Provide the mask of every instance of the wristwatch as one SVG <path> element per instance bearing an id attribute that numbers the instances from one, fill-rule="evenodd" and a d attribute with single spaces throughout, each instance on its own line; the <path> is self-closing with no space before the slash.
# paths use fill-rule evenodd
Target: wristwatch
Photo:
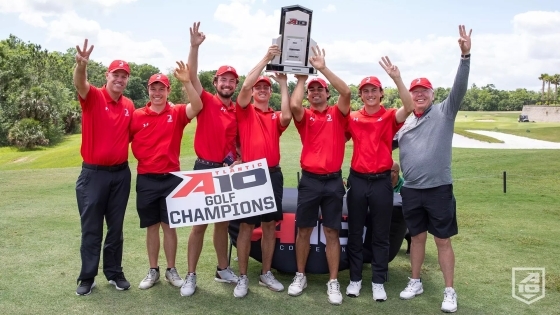
<path id="1" fill-rule="evenodd" d="M 469 54 L 461 55 L 461 58 L 464 59 L 469 59 L 471 55 L 470 52 Z"/>

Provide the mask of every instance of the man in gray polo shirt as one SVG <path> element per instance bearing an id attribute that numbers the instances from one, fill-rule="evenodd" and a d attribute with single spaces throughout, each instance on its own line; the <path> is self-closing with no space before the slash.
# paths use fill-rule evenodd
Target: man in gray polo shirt
<path id="1" fill-rule="evenodd" d="M 470 66 L 471 30 L 467 33 L 464 26 L 460 24 L 459 29 L 460 37 L 458 41 L 462 53 L 459 68 L 449 95 L 442 103 L 432 104 L 434 94 L 431 83 L 425 78 L 418 78 L 412 81 L 409 89 L 415 106 L 414 113 L 405 122 L 398 134 L 398 143 L 401 164 L 405 181 L 401 190 L 403 215 L 412 238 L 410 255 L 412 275 L 407 286 L 400 294 L 401 299 L 411 299 L 424 292 L 420 274 L 425 255 L 425 246 L 428 232 L 433 235 L 438 251 L 438 259 L 445 283 L 444 298 L 440 309 L 445 312 L 455 312 L 457 308 L 457 297 L 453 285 L 455 259 L 450 238 L 458 233 L 451 175 L 451 157 L 455 118 L 467 89 Z"/>

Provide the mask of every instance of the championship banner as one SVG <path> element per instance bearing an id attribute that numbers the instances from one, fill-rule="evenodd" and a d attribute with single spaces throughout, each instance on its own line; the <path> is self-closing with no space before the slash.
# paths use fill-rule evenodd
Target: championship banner
<path id="1" fill-rule="evenodd" d="M 234 220 L 277 211 L 266 158 L 254 161 L 236 165 L 232 167 L 225 167 L 205 170 L 172 172 L 173 175 L 183 178 L 183 182 L 176 187 L 166 198 L 167 208 L 170 228 L 174 228 Z"/>

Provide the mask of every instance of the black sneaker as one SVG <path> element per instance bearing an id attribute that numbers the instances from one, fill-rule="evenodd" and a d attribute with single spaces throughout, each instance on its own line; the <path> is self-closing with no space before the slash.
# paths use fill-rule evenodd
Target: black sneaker
<path id="1" fill-rule="evenodd" d="M 96 284 L 93 278 L 91 279 L 85 279 L 80 281 L 78 286 L 76 290 L 76 295 L 80 295 L 82 296 L 89 295 Z"/>
<path id="2" fill-rule="evenodd" d="M 115 286 L 117 290 L 127 290 L 130 288 L 130 284 L 126 279 L 124 275 L 124 273 L 120 273 L 113 279 L 109 281 L 109 283 Z"/>

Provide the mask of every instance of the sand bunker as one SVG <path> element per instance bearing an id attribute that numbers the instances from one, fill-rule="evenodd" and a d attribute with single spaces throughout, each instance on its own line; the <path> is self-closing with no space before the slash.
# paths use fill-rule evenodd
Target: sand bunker
<path id="1" fill-rule="evenodd" d="M 452 145 L 453 147 L 462 148 L 500 149 L 560 149 L 560 143 L 539 140 L 492 131 L 474 130 L 466 130 L 469 132 L 475 133 L 491 137 L 502 141 L 505 143 L 489 143 L 469 138 L 458 134 L 454 134 Z"/>

